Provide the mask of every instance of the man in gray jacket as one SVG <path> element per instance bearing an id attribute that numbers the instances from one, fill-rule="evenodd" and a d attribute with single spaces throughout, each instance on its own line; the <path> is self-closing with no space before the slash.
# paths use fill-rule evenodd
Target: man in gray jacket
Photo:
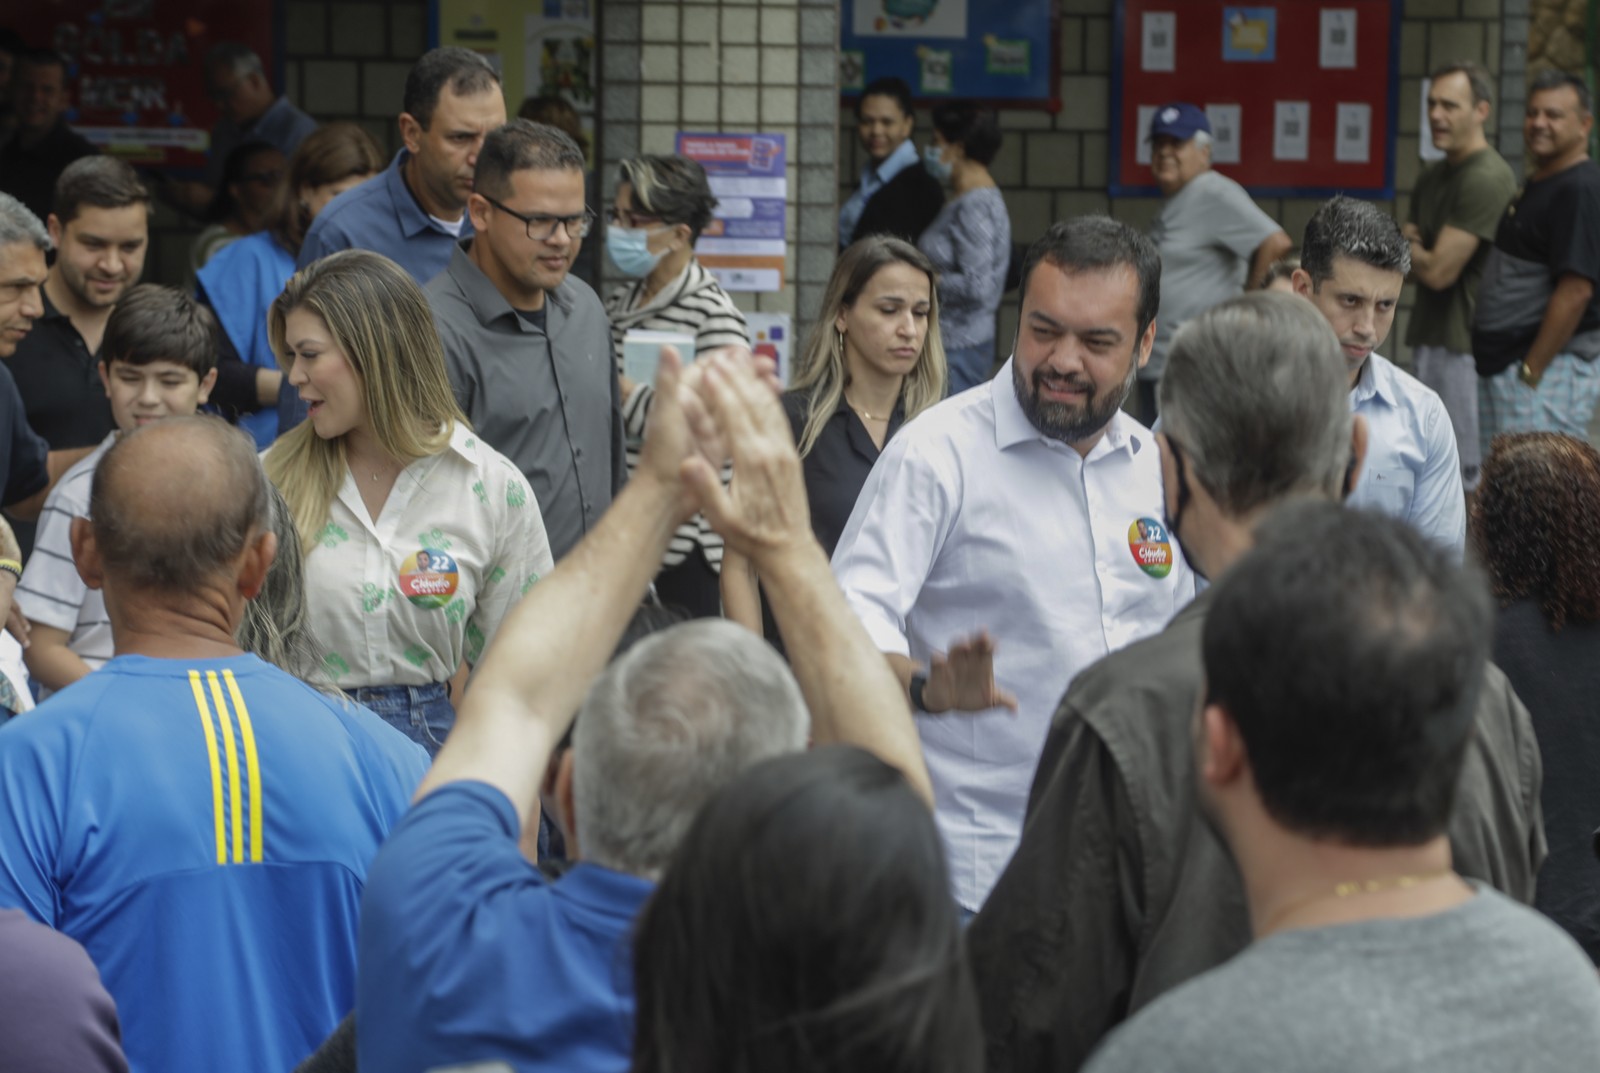
<path id="1" fill-rule="evenodd" d="M 468 209 L 474 234 L 455 249 L 447 269 L 426 287 L 444 348 L 447 370 L 460 405 L 479 435 L 518 466 L 530 483 L 544 519 L 553 555 L 559 560 L 597 523 L 626 477 L 622 419 L 608 323 L 601 301 L 587 284 L 568 275 L 573 258 L 596 217 L 584 201 L 584 156 L 570 137 L 555 128 L 517 119 L 490 132 L 479 154 Z"/>
<path id="2" fill-rule="evenodd" d="M 1078 675 L 1058 708 L 1034 779 L 1020 846 L 968 933 L 993 1073 L 1000 1070 L 1077 1070 L 1109 1030 L 1163 993 L 1231 958 L 1251 942 L 1250 920 L 1238 870 L 1218 836 L 1196 807 L 1192 722 L 1202 687 L 1201 636 L 1213 589 L 1179 612 L 1162 633 L 1115 653 Z M 1274 506 L 1293 498 L 1339 499 L 1354 486 L 1367 445 L 1364 419 L 1349 412 L 1347 368 L 1337 339 L 1315 307 L 1286 295 L 1262 293 L 1238 297 L 1198 317 L 1175 338 L 1161 388 L 1163 430 L 1159 435 L 1169 529 L 1198 574 L 1218 580 L 1253 544 L 1253 526 Z M 1530 719 L 1500 671 L 1488 667 L 1448 829 L 1455 869 L 1527 903 L 1545 850 L 1539 799 L 1542 770 Z"/>

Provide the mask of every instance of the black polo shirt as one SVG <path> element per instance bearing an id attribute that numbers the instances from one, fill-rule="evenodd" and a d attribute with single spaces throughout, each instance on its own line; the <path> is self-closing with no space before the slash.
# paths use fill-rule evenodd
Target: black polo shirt
<path id="1" fill-rule="evenodd" d="M 6 362 L 24 403 L 28 423 L 55 451 L 98 445 L 114 427 L 108 398 L 97 374 L 97 354 L 91 352 L 68 316 L 57 309 L 46 294 L 43 300 L 45 312 Z"/>
<path id="2" fill-rule="evenodd" d="M 14 134 L 0 149 L 0 190 L 17 198 L 43 222 L 52 210 L 55 184 L 62 170 L 79 158 L 97 153 L 97 148 L 69 127 L 63 119 L 58 118 L 55 125 L 40 142 L 29 148 L 22 148 L 19 132 Z"/>

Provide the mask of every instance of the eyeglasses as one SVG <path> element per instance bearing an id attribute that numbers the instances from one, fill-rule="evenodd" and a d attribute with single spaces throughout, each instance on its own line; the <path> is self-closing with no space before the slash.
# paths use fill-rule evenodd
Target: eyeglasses
<path id="1" fill-rule="evenodd" d="M 619 210 L 614 206 L 608 212 L 608 222 L 614 226 L 619 226 L 630 229 L 636 229 L 661 222 L 661 217 L 629 211 Z"/>
<path id="2" fill-rule="evenodd" d="M 548 241 L 554 237 L 559 227 L 565 227 L 567 235 L 574 240 L 580 240 L 588 234 L 597 218 L 597 214 L 586 205 L 582 214 L 567 216 L 557 216 L 545 214 L 524 215 L 491 198 L 481 195 L 490 205 L 525 224 L 527 238 L 539 241 Z"/>

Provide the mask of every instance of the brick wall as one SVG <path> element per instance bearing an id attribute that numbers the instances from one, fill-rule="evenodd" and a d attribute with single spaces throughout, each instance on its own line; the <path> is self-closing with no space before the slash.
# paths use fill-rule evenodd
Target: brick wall
<path id="1" fill-rule="evenodd" d="M 613 197 L 618 161 L 642 153 L 672 153 L 678 130 L 772 132 L 786 135 L 790 207 L 786 218 L 788 245 L 785 290 L 772 294 L 735 294 L 735 300 L 743 309 L 790 313 L 800 329 L 814 314 L 834 260 L 833 218 L 836 141 L 838 7 L 834 0 L 605 0 L 602 10 L 601 155 L 603 198 Z"/>
<path id="2" fill-rule="evenodd" d="M 992 168 L 1010 211 L 1014 239 L 1022 243 L 1038 236 L 1054 220 L 1088 212 L 1107 212 L 1143 230 L 1160 210 L 1160 198 L 1109 198 L 1108 193 L 1110 82 L 1113 3 L 1109 0 L 1061 0 L 1062 110 L 1054 115 L 1038 110 L 1012 109 L 1000 113 L 1005 142 Z M 1400 49 L 1400 99 L 1396 147 L 1396 200 L 1383 205 L 1403 218 L 1409 207 L 1408 195 L 1420 170 L 1418 101 L 1421 81 L 1432 68 L 1454 58 L 1481 61 L 1496 77 L 1506 70 L 1499 131 L 1501 150 L 1519 166 L 1528 0 L 1405 0 Z M 843 109 L 840 122 L 840 198 L 846 197 L 855 185 L 863 159 L 855 134 L 853 111 Z M 1297 242 L 1318 200 L 1263 199 L 1259 203 Z M 1409 287 L 1385 353 L 1409 364 L 1409 352 L 1402 344 L 1411 296 Z M 1005 348 L 1015 333 L 1017 296 L 1013 292 L 1002 306 L 997 338 Z M 925 111 L 919 112 L 916 138 L 923 143 L 932 127 Z"/>

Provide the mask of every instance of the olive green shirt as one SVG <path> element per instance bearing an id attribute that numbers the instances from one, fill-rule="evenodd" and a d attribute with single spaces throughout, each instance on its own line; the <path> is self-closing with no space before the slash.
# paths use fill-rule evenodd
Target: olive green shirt
<path id="1" fill-rule="evenodd" d="M 1480 280 L 1499 223 L 1518 186 L 1512 169 L 1493 148 L 1486 147 L 1456 165 L 1440 160 L 1422 173 L 1413 191 L 1409 219 L 1421 231 L 1425 248 L 1432 248 L 1441 230 L 1448 225 L 1476 236 L 1481 241 L 1454 284 L 1440 291 L 1418 284 L 1405 342 L 1409 345 L 1442 347 L 1458 354 L 1472 353 L 1471 329 Z"/>

